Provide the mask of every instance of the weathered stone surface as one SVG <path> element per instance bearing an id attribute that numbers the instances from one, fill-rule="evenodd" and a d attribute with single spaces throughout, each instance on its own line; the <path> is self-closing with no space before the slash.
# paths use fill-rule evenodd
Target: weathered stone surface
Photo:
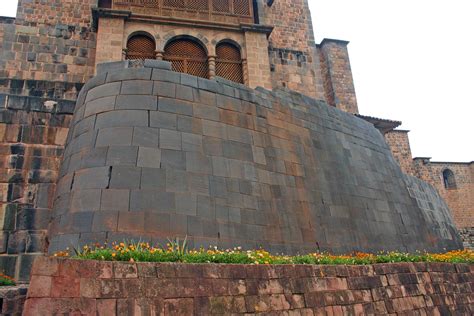
<path id="1" fill-rule="evenodd" d="M 467 265 L 432 263 L 423 263 L 423 273 L 404 273 L 418 269 L 411 263 L 384 264 L 361 266 L 276 265 L 188 264 L 176 263 L 139 263 L 94 261 L 88 262 L 66 259 L 39 257 L 33 266 L 32 277 L 24 311 L 25 315 L 34 315 L 46 312 L 66 313 L 73 310 L 79 314 L 157 314 L 164 313 L 184 315 L 239 314 L 255 313 L 309 315 L 319 314 L 352 315 L 399 313 L 408 314 L 417 313 L 430 314 L 472 314 L 472 305 L 470 301 L 472 294 L 470 283 L 474 275 Z M 21 310 L 26 292 L 8 288 L 0 291 L 0 297 L 4 299 L 3 312 Z M 129 216 L 127 221 L 129 225 L 142 226 L 143 220 L 142 213 L 137 213 L 135 217 Z M 160 225 L 161 232 L 167 221 L 155 221 L 154 225 Z M 390 284 L 390 280 L 398 281 Z"/>
<path id="2" fill-rule="evenodd" d="M 97 114 L 94 125 L 76 112 L 72 130 L 77 131 L 69 136 L 64 157 L 69 166 L 60 179 L 58 192 L 72 196 L 69 207 L 62 198 L 57 200 L 57 230 L 52 237 L 50 251 L 58 250 L 58 246 L 79 236 L 79 243 L 103 236 L 141 236 L 188 235 L 189 243 L 211 242 L 224 247 L 241 246 L 245 248 L 266 247 L 269 251 L 292 253 L 319 249 L 333 252 L 395 250 L 404 251 L 454 249 L 460 247 L 459 238 L 444 203 L 430 186 L 405 176 L 395 162 L 382 136 L 371 124 L 323 103 L 295 93 L 255 90 L 180 74 L 180 83 L 161 78 L 175 75 L 162 69 L 145 72 L 134 69 L 121 70 L 112 83 L 98 84 L 87 93 L 86 105 L 110 97 L 116 97 L 115 108 Z M 99 149 L 106 148 L 106 160 L 96 158 L 101 165 L 95 168 L 87 165 L 79 169 L 81 158 Z M 371 285 L 362 281 L 350 285 L 361 291 Z M 232 97 L 225 93 L 229 87 L 239 90 Z M 105 211 L 110 212 L 110 221 L 103 215 L 93 215 Z M 157 80 L 142 80 L 149 75 Z M 157 213 L 164 215 L 162 220 L 157 220 Z"/>

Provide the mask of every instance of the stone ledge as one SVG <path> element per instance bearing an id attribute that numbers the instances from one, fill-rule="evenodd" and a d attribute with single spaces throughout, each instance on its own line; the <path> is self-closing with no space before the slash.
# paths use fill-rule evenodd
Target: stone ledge
<path id="1" fill-rule="evenodd" d="M 33 264 L 31 283 L 23 315 L 66 313 L 97 314 L 113 315 L 133 311 L 145 314 L 166 314 L 173 313 L 182 315 L 237 314 L 264 312 L 273 313 L 289 312 L 302 314 L 333 313 L 383 314 L 404 312 L 439 313 L 474 313 L 472 302 L 473 295 L 474 265 L 434 263 L 403 263 L 360 266 L 270 265 L 145 263 L 89 261 L 40 257 Z"/>

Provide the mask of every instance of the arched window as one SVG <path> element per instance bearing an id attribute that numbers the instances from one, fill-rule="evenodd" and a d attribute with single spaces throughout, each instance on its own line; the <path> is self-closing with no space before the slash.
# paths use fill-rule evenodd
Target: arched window
<path id="1" fill-rule="evenodd" d="M 126 59 L 142 59 L 140 60 L 149 59 L 155 59 L 156 56 L 155 51 L 155 44 L 154 40 L 150 37 L 145 35 L 139 34 L 140 35 L 135 35 L 130 38 L 127 43 L 127 50 Z"/>
<path id="2" fill-rule="evenodd" d="M 456 187 L 456 183 L 454 173 L 449 169 L 445 169 L 443 172 L 443 179 L 444 185 L 446 189 L 455 189 Z"/>
<path id="3" fill-rule="evenodd" d="M 187 38 L 180 38 L 169 42 L 165 47 L 163 59 L 172 63 L 172 68 L 174 71 L 181 72 L 200 77 L 205 78 L 209 77 L 207 53 L 203 47 L 197 42 Z"/>
<path id="4" fill-rule="evenodd" d="M 243 78 L 242 61 L 240 52 L 239 48 L 232 44 L 227 42 L 221 42 L 216 47 L 216 75 L 232 81 L 240 83 L 244 83 Z"/>

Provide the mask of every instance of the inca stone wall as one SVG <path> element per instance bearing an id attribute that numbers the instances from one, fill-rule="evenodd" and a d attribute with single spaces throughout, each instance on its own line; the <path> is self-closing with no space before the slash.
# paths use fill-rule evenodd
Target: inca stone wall
<path id="1" fill-rule="evenodd" d="M 415 196 L 410 196 L 407 182 L 380 133 L 369 123 L 322 103 L 295 93 L 254 90 L 229 82 L 217 82 L 156 68 L 110 69 L 127 66 L 126 62 L 107 66 L 109 70 L 90 80 L 81 92 L 77 103 L 60 173 L 54 209 L 54 220 L 51 230 L 50 252 L 86 243 L 140 238 L 154 242 L 166 242 L 166 237 L 187 235 L 191 246 L 217 245 L 224 247 L 266 248 L 274 252 L 294 253 L 300 251 L 329 250 L 333 252 L 393 250 L 432 250 L 453 249 L 461 246 L 458 235 L 445 208 L 439 207 L 436 192 L 424 190 L 422 198 L 432 207 L 420 207 Z M 167 63 L 158 63 L 159 67 L 168 67 Z"/>
<path id="2" fill-rule="evenodd" d="M 238 315 L 251 314 L 342 315 L 372 315 L 405 314 L 442 315 L 470 315 L 474 312 L 472 283 L 474 279 L 474 265 L 435 263 L 407 263 L 358 266 L 279 265 L 243 265 L 136 263 L 70 260 L 50 258 L 38 258 L 33 267 L 32 278 L 23 315 L 54 314 L 122 315 Z"/>
<path id="3" fill-rule="evenodd" d="M 74 0 L 40 1 L 19 0 L 17 18 L 0 18 L 0 173 L 0 269 L 20 282 L 27 282 L 34 257 L 45 252 L 48 246 L 47 234 L 60 162 L 76 98 L 85 81 L 93 75 L 95 67 L 95 35 L 91 27 L 91 8 L 97 1 Z"/>

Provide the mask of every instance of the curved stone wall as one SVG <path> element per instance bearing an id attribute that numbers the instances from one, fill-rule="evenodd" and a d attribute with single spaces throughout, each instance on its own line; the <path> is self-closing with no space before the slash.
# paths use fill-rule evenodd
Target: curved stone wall
<path id="1" fill-rule="evenodd" d="M 154 242 L 166 242 L 167 237 L 188 236 L 190 246 L 218 245 L 222 247 L 263 247 L 274 252 L 294 253 L 303 251 L 326 250 L 335 252 L 393 250 L 434 250 L 461 248 L 459 237 L 446 208 L 434 190 L 412 188 L 419 183 L 404 176 L 380 133 L 370 124 L 352 115 L 296 93 L 255 90 L 223 80 L 212 81 L 157 68 L 112 69 L 125 63 L 104 66 L 105 70 L 86 84 L 78 99 L 61 169 L 54 209 L 55 215 L 50 231 L 50 251 L 97 241 L 148 240 Z M 159 67 L 167 64 L 155 63 Z"/>

